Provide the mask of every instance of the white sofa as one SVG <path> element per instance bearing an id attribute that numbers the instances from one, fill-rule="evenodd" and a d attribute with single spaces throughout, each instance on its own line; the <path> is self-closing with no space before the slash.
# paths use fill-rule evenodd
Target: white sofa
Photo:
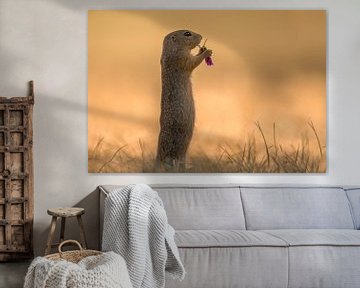
<path id="1" fill-rule="evenodd" d="M 360 287 L 360 230 L 360 188 L 346 189 L 339 187 L 296 187 L 276 186 L 270 187 L 234 185 L 221 186 L 183 185 L 160 186 L 156 185 L 152 187 L 158 192 L 164 203 L 169 222 L 176 230 L 176 239 L 187 274 L 184 282 L 177 282 L 169 279 L 166 284 L 166 288 L 225 288 L 229 287 L 286 288 L 340 288 L 344 287 L 351 288 Z M 117 186 L 100 186 L 100 222 L 102 224 L 103 202 L 106 197 Z"/>

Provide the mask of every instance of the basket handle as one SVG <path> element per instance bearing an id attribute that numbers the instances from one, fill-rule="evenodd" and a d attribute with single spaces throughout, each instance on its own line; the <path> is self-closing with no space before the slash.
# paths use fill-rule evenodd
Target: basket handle
<path id="1" fill-rule="evenodd" d="M 82 246 L 81 245 L 78 241 L 74 240 L 66 240 L 62 242 L 61 242 L 58 248 L 58 251 L 60 255 L 60 258 L 63 252 L 62 249 L 63 245 L 67 244 L 68 243 L 76 244 L 79 248 L 80 252 L 84 251 L 83 250 Z"/>

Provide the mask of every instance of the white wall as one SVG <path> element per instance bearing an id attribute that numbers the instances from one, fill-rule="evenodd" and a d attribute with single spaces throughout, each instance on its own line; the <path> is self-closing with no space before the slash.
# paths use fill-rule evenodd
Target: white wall
<path id="1" fill-rule="evenodd" d="M 92 247 L 96 247 L 97 237 L 97 196 L 93 192 L 99 184 L 156 183 L 253 183 L 338 184 L 355 185 L 360 184 L 360 88 L 360 0 L 296 1 L 265 1 L 215 0 L 199 1 L 185 0 L 179 1 L 157 0 L 99 1 L 69 0 L 0 0 L 0 96 L 21 96 L 27 93 L 27 81 L 34 79 L 36 92 L 34 120 L 35 192 L 35 245 L 36 253 L 42 253 L 50 219 L 46 212 L 47 207 L 82 205 L 88 210 L 85 219 L 87 236 Z M 87 173 L 87 9 L 138 9 L 326 9 L 328 13 L 328 139 L 327 144 L 328 173 L 319 175 L 251 175 L 247 174 L 191 175 L 124 174 L 92 175 Z"/>

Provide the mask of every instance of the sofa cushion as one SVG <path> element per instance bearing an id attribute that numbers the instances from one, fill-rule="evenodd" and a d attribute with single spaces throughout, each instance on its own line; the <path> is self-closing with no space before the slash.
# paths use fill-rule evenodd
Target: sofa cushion
<path id="1" fill-rule="evenodd" d="M 228 246 L 235 247 L 270 246 L 276 246 L 285 247 L 289 245 L 286 242 L 278 238 L 263 232 L 257 231 L 231 230 L 184 230 L 182 231 L 176 231 L 175 238 L 176 244 L 180 247 L 230 247 Z"/>
<path id="2" fill-rule="evenodd" d="M 360 231 L 356 230 L 340 229 L 301 229 L 299 230 L 262 230 L 262 232 L 266 233 L 284 241 L 290 246 L 320 246 L 324 245 L 339 246 L 360 246 Z"/>
<path id="3" fill-rule="evenodd" d="M 349 188 L 351 189 L 346 189 L 346 192 L 351 205 L 352 210 L 354 218 L 356 229 L 360 229 L 360 188 Z"/>
<path id="4" fill-rule="evenodd" d="M 289 288 L 310 288 L 314 287 L 319 288 L 337 288 L 341 287 L 352 288 L 360 288 L 360 250 L 358 246 L 293 246 L 289 248 Z"/>
<path id="5" fill-rule="evenodd" d="M 163 201 L 168 218 L 169 223 L 177 230 L 213 230 L 220 229 L 225 230 L 229 229 L 240 230 L 245 229 L 245 222 L 243 213 L 239 187 L 207 187 L 203 186 L 199 187 L 192 186 L 184 187 L 159 187 L 153 186 L 154 190 L 156 190 Z"/>
<path id="6" fill-rule="evenodd" d="M 341 229 L 335 230 L 320 229 L 316 230 L 268 230 L 262 231 L 289 243 L 289 288 L 317 287 L 318 288 L 337 288 L 341 287 L 358 288 L 360 281 L 360 231 L 356 230 Z"/>
<path id="7" fill-rule="evenodd" d="M 177 230 L 194 230 L 198 229 L 209 230 L 215 229 L 224 230 L 230 229 L 239 230 L 245 230 L 245 223 L 240 194 L 240 190 L 238 186 L 231 185 L 227 186 L 212 186 L 210 187 L 202 185 L 149 185 L 158 193 L 162 200 L 166 211 L 169 223 Z M 101 190 L 108 194 L 124 186 L 118 185 L 102 185 Z"/>
<path id="8" fill-rule="evenodd" d="M 345 192 L 342 188 L 330 187 L 323 188 L 315 187 L 288 187 L 260 187 L 262 188 L 241 187 L 241 195 L 243 203 L 247 229 L 252 230 L 281 229 L 354 229 L 354 224 L 348 199 Z"/>
<path id="9" fill-rule="evenodd" d="M 183 281 L 173 280 L 169 275 L 166 281 L 166 288 L 226 288 L 230 287 L 237 288 L 241 287 L 256 288 L 287 288 L 288 280 L 288 247 L 211 247 L 207 248 L 179 248 L 179 253 L 186 271 L 186 275 Z"/>

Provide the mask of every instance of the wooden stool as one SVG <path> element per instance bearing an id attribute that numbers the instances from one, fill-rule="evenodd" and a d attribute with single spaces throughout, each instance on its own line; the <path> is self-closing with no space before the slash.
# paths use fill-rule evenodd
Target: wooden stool
<path id="1" fill-rule="evenodd" d="M 51 247 L 56 247 L 62 242 L 64 241 L 65 226 L 66 222 L 66 218 L 73 217 L 77 217 L 78 222 L 80 230 L 81 243 L 84 249 L 87 247 L 85 235 L 84 227 L 81 216 L 85 213 L 84 208 L 72 207 L 74 208 L 51 208 L 47 210 L 47 213 L 52 216 L 51 224 L 47 242 L 46 250 L 45 251 L 45 255 L 48 255 L 51 251 Z M 61 219 L 60 243 L 51 243 L 53 238 L 56 226 L 58 217 L 62 218 Z"/>

